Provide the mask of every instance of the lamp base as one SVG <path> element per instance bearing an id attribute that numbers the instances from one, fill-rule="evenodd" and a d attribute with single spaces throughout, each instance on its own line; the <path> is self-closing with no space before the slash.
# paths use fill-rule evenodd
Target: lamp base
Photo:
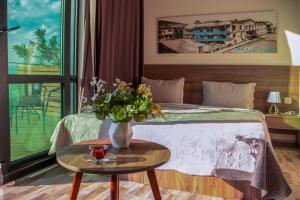
<path id="1" fill-rule="evenodd" d="M 268 113 L 270 114 L 274 114 L 275 115 L 279 114 L 279 110 L 276 104 L 274 103 L 273 102 L 269 108 Z"/>

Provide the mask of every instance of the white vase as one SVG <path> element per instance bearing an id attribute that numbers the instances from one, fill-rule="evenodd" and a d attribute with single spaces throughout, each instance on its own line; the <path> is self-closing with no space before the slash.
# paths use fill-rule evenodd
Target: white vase
<path id="1" fill-rule="evenodd" d="M 121 123 L 111 122 L 111 125 L 109 129 L 109 136 L 111 140 L 113 148 L 128 148 L 130 144 L 130 142 L 132 138 L 133 133 L 132 128 L 130 124 L 130 122 L 123 122 Z"/>

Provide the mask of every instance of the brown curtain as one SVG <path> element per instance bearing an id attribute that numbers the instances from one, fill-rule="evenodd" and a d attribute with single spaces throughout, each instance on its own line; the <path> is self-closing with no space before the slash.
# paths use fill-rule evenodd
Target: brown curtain
<path id="1" fill-rule="evenodd" d="M 90 81 L 93 76 L 96 76 L 106 81 L 110 84 L 117 78 L 128 82 L 132 82 L 135 86 L 139 81 L 142 73 L 143 59 L 143 6 L 142 4 L 143 0 L 97 0 L 93 2 L 92 0 L 86 0 L 85 19 L 85 35 L 84 58 L 82 79 L 81 83 L 82 91 L 82 96 L 91 97 Z"/>

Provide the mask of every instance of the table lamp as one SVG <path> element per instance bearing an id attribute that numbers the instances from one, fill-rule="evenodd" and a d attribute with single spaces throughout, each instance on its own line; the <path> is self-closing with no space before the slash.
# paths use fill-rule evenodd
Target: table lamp
<path id="1" fill-rule="evenodd" d="M 276 91 L 271 91 L 269 94 L 267 101 L 267 102 L 272 104 L 271 105 L 269 108 L 269 114 L 279 114 L 279 110 L 276 104 L 279 103 L 281 103 L 280 92 Z"/>
<path id="2" fill-rule="evenodd" d="M 295 66 L 300 67 L 300 35 L 286 30 L 285 32 L 287 39 L 290 51 L 291 57 L 291 66 Z M 300 115 L 300 98 L 298 95 L 298 112 Z M 300 83 L 300 69 L 299 71 L 299 85 Z M 299 87 L 299 96 L 300 94 L 300 85 Z"/>

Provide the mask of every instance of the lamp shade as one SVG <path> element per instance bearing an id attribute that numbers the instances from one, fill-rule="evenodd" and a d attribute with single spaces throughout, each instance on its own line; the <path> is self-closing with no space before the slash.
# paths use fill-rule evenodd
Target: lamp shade
<path id="1" fill-rule="evenodd" d="M 280 92 L 276 91 L 271 91 L 269 94 L 267 101 L 269 103 L 281 103 L 281 101 Z"/>

